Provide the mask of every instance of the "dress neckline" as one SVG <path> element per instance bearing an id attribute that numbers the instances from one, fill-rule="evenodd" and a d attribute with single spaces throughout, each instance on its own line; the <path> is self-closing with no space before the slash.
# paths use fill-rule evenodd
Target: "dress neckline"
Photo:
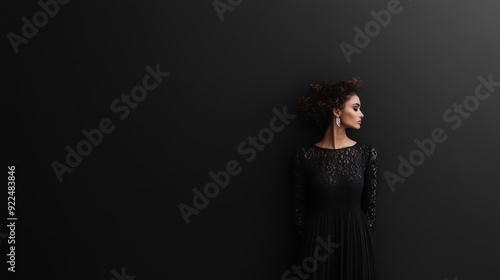
<path id="1" fill-rule="evenodd" d="M 351 148 L 356 146 L 360 143 L 358 142 L 357 141 L 354 145 L 341 148 L 334 149 L 330 148 L 326 148 L 320 147 L 315 144 L 312 144 L 314 147 L 325 150 L 341 150 Z"/>

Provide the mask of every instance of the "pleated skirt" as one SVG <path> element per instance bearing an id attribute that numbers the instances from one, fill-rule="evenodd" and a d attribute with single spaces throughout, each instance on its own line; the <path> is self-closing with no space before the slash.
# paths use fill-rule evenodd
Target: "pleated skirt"
<path id="1" fill-rule="evenodd" d="M 329 209 L 311 214 L 305 222 L 300 238 L 298 251 L 296 257 L 294 271 L 289 275 L 288 279 L 335 280 L 377 280 L 378 276 L 374 256 L 373 240 L 367 219 L 361 209 L 354 208 Z"/>

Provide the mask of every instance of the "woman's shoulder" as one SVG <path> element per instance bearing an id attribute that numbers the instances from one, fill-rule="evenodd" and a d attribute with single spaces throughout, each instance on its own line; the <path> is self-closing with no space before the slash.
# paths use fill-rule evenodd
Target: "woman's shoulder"
<path id="1" fill-rule="evenodd" d="M 372 150 L 370 149 L 375 149 L 375 146 L 373 144 L 364 142 L 359 142 L 359 140 L 356 144 L 356 145 L 360 145 L 359 146 L 364 148 L 367 149 Z"/>
<path id="2" fill-rule="evenodd" d="M 377 157 L 377 150 L 375 146 L 373 144 L 361 142 L 357 142 L 357 145 L 361 148 L 362 148 L 366 155 L 370 157 L 370 158 Z"/>
<path id="3" fill-rule="evenodd" d="M 293 155 L 296 156 L 302 156 L 309 150 L 311 150 L 311 145 L 303 145 L 296 147 L 294 151 L 293 150 Z"/>
<path id="4" fill-rule="evenodd" d="M 304 160 L 309 159 L 317 152 L 313 143 L 308 145 L 301 145 L 295 148 L 295 149 L 293 152 L 293 158 L 296 159 L 302 159 Z"/>

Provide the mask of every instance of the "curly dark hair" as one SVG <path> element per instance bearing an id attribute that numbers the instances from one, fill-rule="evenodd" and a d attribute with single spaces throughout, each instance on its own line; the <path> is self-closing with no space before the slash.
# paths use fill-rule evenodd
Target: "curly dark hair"
<path id="1" fill-rule="evenodd" d="M 310 84 L 310 91 L 299 99 L 300 111 L 305 111 L 306 119 L 314 122 L 320 127 L 327 126 L 332 123 L 333 118 L 331 113 L 333 109 L 343 109 L 346 101 L 350 99 L 357 91 L 363 87 L 363 81 L 358 77 L 354 77 L 349 80 L 326 80 L 321 84 Z"/>

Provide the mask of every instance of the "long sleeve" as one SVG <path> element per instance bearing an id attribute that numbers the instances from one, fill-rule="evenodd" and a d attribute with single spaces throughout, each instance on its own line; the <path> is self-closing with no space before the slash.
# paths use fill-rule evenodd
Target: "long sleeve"
<path id="1" fill-rule="evenodd" d="M 376 201 L 379 175 L 378 162 L 378 158 L 376 149 L 372 145 L 368 148 L 370 149 L 368 158 L 364 178 L 364 184 L 362 196 L 361 201 L 361 209 L 365 214 L 367 218 L 370 228 L 372 228 L 374 224 L 376 215 Z"/>
<path id="2" fill-rule="evenodd" d="M 293 157 L 292 163 L 293 195 L 294 221 L 297 231 L 299 235 L 301 234 L 304 226 L 305 213 L 306 209 L 306 202 L 305 179 L 305 169 L 303 156 L 300 152 L 299 148 L 295 153 Z"/>

